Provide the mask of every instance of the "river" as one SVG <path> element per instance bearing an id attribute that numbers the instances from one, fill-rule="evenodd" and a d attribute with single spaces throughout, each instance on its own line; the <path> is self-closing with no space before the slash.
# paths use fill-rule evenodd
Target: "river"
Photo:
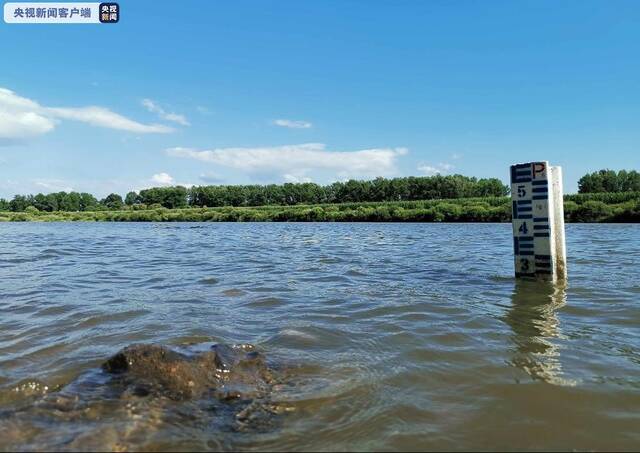
<path id="1" fill-rule="evenodd" d="M 127 449 L 348 450 L 519 449 L 639 450 L 640 444 L 640 225 L 567 224 L 568 286 L 516 281 L 513 275 L 511 224 L 255 223 L 0 223 L 0 437 L 0 450 L 29 449 L 114 448 L 114 438 L 124 438 L 129 422 L 125 413 L 112 413 L 106 404 L 90 426 L 96 429 L 89 440 L 74 443 L 81 421 L 72 419 L 49 426 L 40 412 L 24 412 L 18 424 L 12 422 L 21 407 L 36 406 L 43 394 L 59 391 L 132 342 L 160 343 L 176 347 L 191 343 L 254 344 L 274 365 L 287 369 L 286 380 L 270 397 L 286 409 L 271 429 L 250 431 L 216 430 L 179 410 L 166 407 L 166 428 L 141 432 L 128 440 Z"/>

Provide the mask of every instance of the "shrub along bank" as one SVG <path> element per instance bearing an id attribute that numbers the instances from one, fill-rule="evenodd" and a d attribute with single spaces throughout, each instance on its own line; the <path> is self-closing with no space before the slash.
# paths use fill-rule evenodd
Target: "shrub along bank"
<path id="1" fill-rule="evenodd" d="M 511 218 L 511 203 L 509 197 L 482 197 L 474 198 L 393 202 L 370 202 L 282 206 L 194 208 L 169 209 L 157 206 L 149 209 L 129 209 L 105 211 L 86 211 L 72 212 L 64 211 L 44 212 L 30 206 L 23 212 L 0 212 L 0 221 L 70 221 L 195 222 L 264 222 L 268 221 L 281 222 L 486 222 L 509 222 Z M 640 222 L 640 193 L 636 192 L 579 194 L 565 196 L 565 221 L 570 222 Z"/>

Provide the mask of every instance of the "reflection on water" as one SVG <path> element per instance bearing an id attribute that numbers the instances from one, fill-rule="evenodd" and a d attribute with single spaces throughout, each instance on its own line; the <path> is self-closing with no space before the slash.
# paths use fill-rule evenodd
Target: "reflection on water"
<path id="1" fill-rule="evenodd" d="M 563 378 L 559 347 L 556 340 L 562 336 L 560 321 L 556 312 L 566 304 L 566 287 L 563 282 L 557 283 L 538 281 L 523 280 L 516 281 L 511 299 L 511 307 L 507 312 L 504 318 L 505 322 L 510 326 L 513 332 L 512 340 L 515 346 L 513 358 L 509 361 L 512 365 L 521 369 L 535 379 L 559 385 L 574 385 L 574 381 Z"/>

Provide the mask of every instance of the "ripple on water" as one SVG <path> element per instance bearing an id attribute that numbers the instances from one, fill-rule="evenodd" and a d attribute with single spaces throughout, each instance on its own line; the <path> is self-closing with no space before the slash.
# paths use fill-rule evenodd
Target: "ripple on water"
<path id="1" fill-rule="evenodd" d="M 256 308 L 264 308 L 262 309 L 284 306 L 282 305 L 286 305 L 286 301 L 283 299 L 275 297 L 266 297 L 251 301 L 246 304 L 247 307 Z"/>
<path id="2" fill-rule="evenodd" d="M 61 389 L 100 364 L 100 360 L 130 343 L 153 342 L 178 346 L 205 342 L 254 343 L 289 378 L 274 389 L 272 400 L 293 411 L 275 431 L 246 433 L 221 430 L 208 407 L 166 404 L 172 416 L 164 441 L 149 442 L 149 433 L 140 428 L 157 416 L 142 400 L 125 409 L 107 398 L 97 413 L 106 424 L 83 442 L 100 450 L 116 441 L 119 427 L 131 425 L 132 449 L 314 450 L 571 449 L 635 450 L 640 443 L 638 432 L 640 341 L 635 328 L 640 320 L 637 271 L 640 266 L 640 228 L 632 225 L 567 225 L 570 281 L 567 289 L 514 280 L 510 224 L 137 224 L 1 224 L 0 277 L 0 414 L 13 414 L 17 407 L 41 397 L 45 387 Z M 47 445 L 41 434 L 51 427 L 36 427 L 44 412 L 2 436 L 3 446 Z M 82 432 L 81 424 L 52 427 L 60 438 Z"/>
<path id="3" fill-rule="evenodd" d="M 120 312 L 104 313 L 98 313 L 83 320 L 77 324 L 76 328 L 82 330 L 98 326 L 102 327 L 112 323 L 118 324 L 121 327 L 125 327 L 131 323 L 138 322 L 137 318 L 142 317 L 152 312 L 146 309 L 139 309 L 137 310 L 129 310 Z"/>

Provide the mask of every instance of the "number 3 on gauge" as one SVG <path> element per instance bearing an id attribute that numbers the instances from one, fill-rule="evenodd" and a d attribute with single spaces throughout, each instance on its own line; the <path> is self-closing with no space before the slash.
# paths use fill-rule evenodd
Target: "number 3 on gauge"
<path id="1" fill-rule="evenodd" d="M 526 258 L 521 258 L 520 261 L 521 267 L 521 271 L 528 271 L 529 269 L 529 260 Z"/>

